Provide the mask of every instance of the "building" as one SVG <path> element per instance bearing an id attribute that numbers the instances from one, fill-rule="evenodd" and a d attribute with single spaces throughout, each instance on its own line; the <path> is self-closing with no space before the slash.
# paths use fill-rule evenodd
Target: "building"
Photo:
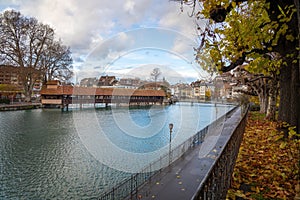
<path id="1" fill-rule="evenodd" d="M 206 84 L 205 81 L 199 80 L 193 82 L 192 81 L 191 86 L 193 90 L 193 96 L 196 98 L 205 99 Z"/>
<path id="2" fill-rule="evenodd" d="M 4 65 L 0 65 L 0 99 L 7 99 L 11 102 L 16 102 L 21 101 L 23 92 L 23 89 L 21 83 L 19 79 L 18 68 L 16 67 Z"/>
<path id="3" fill-rule="evenodd" d="M 94 78 L 85 78 L 80 81 L 80 86 L 83 87 L 97 87 L 98 85 L 98 80 L 95 76 Z"/>
<path id="4" fill-rule="evenodd" d="M 198 99 L 206 99 L 210 98 L 212 93 L 214 90 L 214 84 L 206 82 L 207 81 L 202 80 L 198 80 L 196 81 L 191 83 L 191 86 L 193 90 L 193 96 Z"/>
<path id="5" fill-rule="evenodd" d="M 18 69 L 17 67 L 2 65 L 0 65 L 0 84 L 18 85 L 21 85 L 19 78 Z"/>
<path id="6" fill-rule="evenodd" d="M 136 89 L 140 86 L 141 82 L 142 81 L 138 78 L 121 78 L 118 83 L 119 88 L 120 87 L 127 88 Z"/>
<path id="7" fill-rule="evenodd" d="M 215 77 L 214 81 L 213 81 L 215 86 L 215 90 L 213 94 L 214 98 L 219 99 L 233 98 L 232 97 L 232 78 L 233 76 L 229 73 L 223 73 L 222 75 L 218 76 Z"/>
<path id="8" fill-rule="evenodd" d="M 189 84 L 185 83 L 178 83 L 176 84 L 171 86 L 172 95 L 176 98 L 180 100 L 181 99 L 186 99 L 193 98 L 193 93 L 192 88 Z"/>
<path id="9" fill-rule="evenodd" d="M 2 98 L 7 95 L 4 93 L 10 93 L 9 97 L 10 96 L 12 96 L 17 99 L 20 100 L 24 93 L 23 85 L 21 79 L 21 68 L 17 67 L 4 65 L 0 65 L 0 85 L 3 85 L 1 94 Z M 34 74 L 35 78 L 37 78 L 36 81 L 33 86 L 32 91 L 32 97 L 35 98 L 39 97 L 39 93 L 42 87 L 42 78 L 39 71 L 35 69 L 29 68 L 24 68 L 23 72 L 32 73 Z M 10 88 L 10 90 L 9 90 L 5 92 L 3 88 Z M 12 93 L 12 91 L 16 91 L 14 95 Z"/>
<path id="10" fill-rule="evenodd" d="M 98 82 L 98 86 L 115 86 L 118 82 L 118 81 L 115 76 L 111 76 L 105 75 L 107 76 L 102 76 L 100 77 Z"/>

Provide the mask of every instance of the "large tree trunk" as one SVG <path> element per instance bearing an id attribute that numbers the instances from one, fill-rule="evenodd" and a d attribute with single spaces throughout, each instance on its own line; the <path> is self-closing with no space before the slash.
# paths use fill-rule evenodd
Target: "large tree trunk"
<path id="1" fill-rule="evenodd" d="M 295 93 L 293 99 L 296 106 L 296 108 L 295 108 L 297 113 L 295 115 L 295 121 L 297 128 L 297 132 L 300 133 L 300 50 L 298 49 L 298 67 L 296 63 L 293 66 L 293 71 L 295 71 L 294 75 L 292 79 L 293 80 L 294 80 L 296 84 L 294 86 L 293 90 Z M 294 2 L 296 6 L 297 18 L 298 28 L 297 33 L 298 31 L 298 37 L 300 37 L 300 4 L 298 0 L 294 0 Z M 299 49 L 300 47 L 300 38 L 298 38 L 298 47 Z"/>
<path id="2" fill-rule="evenodd" d="M 280 80 L 280 102 L 278 118 L 281 121 L 287 122 L 288 123 L 292 126 L 297 126 L 297 130 L 299 134 L 300 120 L 300 104 L 300 98 L 299 93 L 300 95 L 299 86 L 300 85 L 299 78 L 299 67 L 298 63 L 295 63 L 290 66 L 285 66 L 281 67 Z"/>
<path id="3" fill-rule="evenodd" d="M 268 80 L 265 79 L 261 77 L 262 78 L 260 78 L 254 82 L 253 82 L 251 86 L 258 96 L 260 105 L 260 113 L 264 113 L 265 114 L 267 113 L 268 103 L 269 94 L 268 93 L 268 85 L 267 87 Z"/>
<path id="4" fill-rule="evenodd" d="M 278 82 L 276 77 L 274 77 L 271 81 L 270 93 L 268 106 L 267 113 L 267 119 L 274 121 L 276 120 L 276 107 L 278 92 Z"/>
<path id="5" fill-rule="evenodd" d="M 298 63 L 294 63 L 296 64 L 292 64 L 292 73 L 291 90 L 291 113 L 290 124 L 297 127 L 297 132 L 300 133 L 300 90 L 299 71 L 299 67 Z"/>
<path id="6" fill-rule="evenodd" d="M 285 37 L 281 37 L 278 43 L 277 49 L 280 54 L 284 57 L 284 60 L 287 64 L 287 66 L 282 66 L 280 72 L 280 98 L 279 117 L 278 115 L 279 120 L 289 123 L 289 125 L 297 127 L 297 132 L 300 132 L 300 107 L 299 103 L 300 99 L 300 93 L 299 89 L 300 85 L 299 76 L 299 58 L 296 57 L 299 55 L 299 50 L 297 50 L 297 46 L 299 48 L 299 26 L 298 20 L 297 13 L 294 13 L 293 17 L 288 23 L 290 33 L 298 39 L 291 41 L 287 40 Z M 274 4 L 275 5 L 270 4 L 271 10 L 275 11 L 277 17 L 281 13 L 278 9 L 278 7 L 284 8 L 290 5 L 295 5 L 293 0 L 279 0 L 278 5 Z M 294 57 L 292 58 L 288 55 L 293 55 Z"/>
<path id="7" fill-rule="evenodd" d="M 260 113 L 264 113 L 265 114 L 267 113 L 268 103 L 268 95 L 262 91 L 262 93 L 261 91 L 258 95 L 260 104 Z"/>
<path id="8" fill-rule="evenodd" d="M 38 73 L 40 72 L 34 71 L 32 68 L 28 67 L 21 67 L 21 71 L 20 76 L 23 83 L 24 92 L 25 98 L 25 102 L 30 102 L 31 100 L 32 93 L 33 91 L 33 87 L 37 79 L 42 76 Z"/>
<path id="9" fill-rule="evenodd" d="M 25 86 L 26 88 L 24 90 L 25 99 L 23 100 L 26 102 L 30 102 L 31 101 L 32 89 L 27 86 Z"/>

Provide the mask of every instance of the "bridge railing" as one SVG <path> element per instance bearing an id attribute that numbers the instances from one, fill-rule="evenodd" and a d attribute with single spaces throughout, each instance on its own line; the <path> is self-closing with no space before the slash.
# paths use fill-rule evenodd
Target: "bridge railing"
<path id="1" fill-rule="evenodd" d="M 230 111 L 212 123 L 196 133 L 196 134 L 187 139 L 187 140 L 176 147 L 169 152 L 163 155 L 157 160 L 151 163 L 143 169 L 138 173 L 131 175 L 131 177 L 125 180 L 116 186 L 112 188 L 108 191 L 102 194 L 99 199 L 102 200 L 123 199 L 127 198 L 128 199 L 135 199 L 138 192 L 139 187 L 150 182 L 151 182 L 151 178 L 161 172 L 164 167 L 168 166 L 179 158 L 189 150 L 197 145 L 201 144 L 204 140 L 205 136 L 207 133 L 209 128 L 221 122 L 231 113 L 235 110 L 235 108 Z M 161 169 L 154 172 L 153 169 Z"/>

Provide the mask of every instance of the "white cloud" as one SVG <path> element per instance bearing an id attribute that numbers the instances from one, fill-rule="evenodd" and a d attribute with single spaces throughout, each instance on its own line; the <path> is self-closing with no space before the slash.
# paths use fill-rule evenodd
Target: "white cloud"
<path id="1" fill-rule="evenodd" d="M 188 61 L 193 61 L 194 59 L 194 53 L 193 48 L 197 46 L 197 43 L 189 38 L 181 36 L 174 38 L 174 43 L 172 48 L 171 51 L 176 52 L 176 54 L 180 55 L 180 57 L 182 57 Z"/>
<path id="2" fill-rule="evenodd" d="M 178 37 L 170 44 L 164 46 L 163 42 L 169 42 L 167 38 L 163 38 L 169 34 L 166 30 L 160 30 L 161 35 L 155 30 L 158 35 L 152 34 L 151 30 L 141 30 L 130 34 L 126 31 L 142 27 L 157 27 L 166 28 L 184 34 L 185 37 L 193 39 L 196 34 L 194 19 L 187 14 L 192 12 L 189 7 L 184 7 L 184 12 L 180 12 L 180 4 L 166 0 L 117 0 L 113 1 L 109 0 L 90 0 L 86 1 L 76 0 L 68 1 L 54 0 L 5 0 L 0 3 L 0 8 L 7 6 L 14 7 L 19 10 L 22 14 L 35 17 L 40 21 L 51 25 L 55 30 L 57 36 L 63 40 L 64 44 L 70 46 L 72 51 L 74 60 L 78 61 L 83 59 L 91 53 L 97 57 L 101 62 L 96 63 L 99 67 L 111 62 L 119 56 L 131 50 L 135 47 L 140 47 L 136 42 L 141 42 L 146 47 L 152 46 L 173 51 L 183 56 L 192 55 L 193 51 L 192 48 L 194 44 L 183 42 L 182 38 Z M 169 39 L 177 34 L 171 33 Z M 83 63 L 88 65 L 92 63 Z"/>
<path id="3" fill-rule="evenodd" d="M 195 36 L 196 32 L 195 26 L 194 17 L 190 17 L 189 13 L 192 13 L 192 8 L 188 6 L 184 6 L 183 11 L 184 12 L 180 12 L 179 8 L 180 4 L 172 2 L 174 3 L 170 3 L 166 10 L 165 14 L 161 16 L 159 23 L 162 27 L 165 27 L 173 29 L 178 31 L 190 38 L 194 36 Z"/>
<path id="4" fill-rule="evenodd" d="M 114 62 L 112 61 L 119 58 L 126 50 L 131 48 L 134 44 L 135 43 L 134 38 L 133 38 L 125 32 L 122 32 L 107 40 L 102 41 L 97 47 L 93 49 L 87 58 L 89 61 L 108 62 Z"/>
<path id="5" fill-rule="evenodd" d="M 93 42 L 107 37 L 115 31 L 127 29 L 136 24 L 140 26 L 148 26 L 146 23 L 150 21 L 154 22 L 157 21 L 159 26 L 176 30 L 183 33 L 195 33 L 194 29 L 195 25 L 192 18 L 187 15 L 187 10 L 183 13 L 180 12 L 180 5 L 177 3 L 167 1 L 155 0 L 157 1 L 147 0 L 141 0 L 137 1 L 129 0 L 116 0 L 112 2 L 111 0 L 91 0 L 82 2 L 81 0 L 64 1 L 58 0 L 46 0 L 32 1 L 28 0 L 19 2 L 19 8 L 23 14 L 33 16 L 46 23 L 48 23 L 55 28 L 56 33 L 69 45 L 73 46 L 76 48 L 89 48 Z"/>
<path id="6" fill-rule="evenodd" d="M 127 0 L 124 5 L 124 10 L 128 12 L 129 14 L 133 15 L 134 13 L 134 9 L 135 5 L 136 5 L 134 1 L 130 0 Z"/>
<path id="7" fill-rule="evenodd" d="M 101 17 L 109 14 L 107 9 L 103 9 L 99 10 L 93 9 L 101 6 L 101 4 L 94 1 L 85 1 L 83 4 L 82 1 L 75 0 L 71 1 L 49 0 L 42 0 L 38 1 L 25 1 L 21 3 L 20 9 L 22 13 L 26 15 L 30 15 L 35 17 L 42 22 L 50 24 L 54 28 L 56 33 L 57 33 L 58 37 L 62 38 L 65 43 L 73 48 L 79 49 L 83 49 L 91 47 L 93 41 L 98 41 L 102 36 L 98 33 L 102 33 L 114 27 L 113 21 L 109 20 L 105 20 Z"/>

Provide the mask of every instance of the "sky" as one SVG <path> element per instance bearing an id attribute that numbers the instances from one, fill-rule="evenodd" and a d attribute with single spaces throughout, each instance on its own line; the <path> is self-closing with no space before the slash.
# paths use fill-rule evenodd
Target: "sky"
<path id="1" fill-rule="evenodd" d="M 190 82 L 199 79 L 209 78 L 208 74 L 204 72 L 200 66 L 194 62 L 194 52 L 193 48 L 198 46 L 198 42 L 197 31 L 194 17 L 189 17 L 193 10 L 188 6 L 184 6 L 182 13 L 180 3 L 166 0 L 84 0 L 6 0 L 1 0 L 0 7 L 1 12 L 8 9 L 14 9 L 20 11 L 23 15 L 37 18 L 41 22 L 50 25 L 55 31 L 57 39 L 61 39 L 63 43 L 71 48 L 75 75 L 75 79 L 79 82 L 82 78 L 91 77 L 98 77 L 101 75 L 115 75 L 119 78 L 126 77 L 138 77 L 142 79 L 151 79 L 150 73 L 155 68 L 159 68 L 161 71 L 160 79 L 164 78 L 173 83 L 178 82 Z M 204 26 L 205 20 L 196 22 Z"/>

